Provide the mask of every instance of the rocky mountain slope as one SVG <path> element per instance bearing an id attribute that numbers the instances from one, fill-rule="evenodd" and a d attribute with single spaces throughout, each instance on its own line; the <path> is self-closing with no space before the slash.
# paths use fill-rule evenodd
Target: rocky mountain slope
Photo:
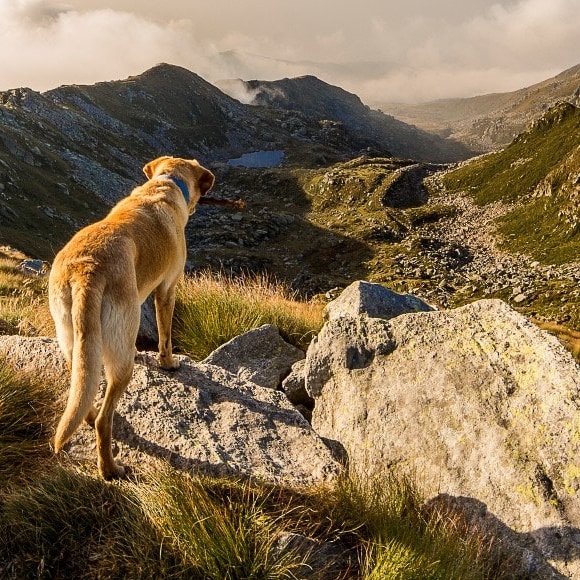
<path id="1" fill-rule="evenodd" d="M 467 158 L 471 156 L 471 150 L 457 142 L 439 137 L 370 108 L 361 101 L 359 97 L 339 87 L 330 85 L 312 75 L 295 78 L 287 78 L 276 81 L 222 81 L 217 84 L 227 93 L 238 94 L 242 91 L 247 95 L 252 104 L 288 111 L 298 111 L 314 121 L 337 120 L 341 122 L 348 133 L 360 140 L 361 144 L 379 151 L 385 147 L 395 156 L 410 158 L 421 161 L 448 162 Z"/>
<path id="2" fill-rule="evenodd" d="M 561 104 L 548 112 L 503 151 L 480 157 L 454 170 L 438 176 L 433 183 L 435 189 L 439 188 L 441 196 L 434 195 L 439 203 L 448 202 L 463 208 L 464 221 L 438 229 L 447 241 L 471 240 L 466 245 L 474 259 L 463 270 L 467 286 L 472 283 L 475 297 L 490 294 L 510 301 L 529 314 L 567 323 L 576 328 L 580 326 L 578 311 L 580 271 L 578 247 L 578 226 L 579 212 L 577 200 L 579 189 L 580 109 L 568 104 Z"/>
<path id="3" fill-rule="evenodd" d="M 476 151 L 486 151 L 507 145 L 534 120 L 560 101 L 567 101 L 576 105 L 580 104 L 580 65 L 576 65 L 552 78 L 513 92 L 482 95 L 470 98 L 458 99 L 446 99 L 414 105 L 387 103 L 375 104 L 384 112 L 395 116 L 401 120 L 437 134 L 455 139 Z"/>
<path id="4" fill-rule="evenodd" d="M 578 109 L 564 104 L 551 110 L 503 152 L 478 158 L 454 168 L 387 156 L 365 155 L 343 161 L 359 151 L 360 142 L 341 127 L 344 121 L 315 122 L 316 114 L 241 104 L 186 70 L 163 65 L 135 78 L 87 87 L 63 87 L 42 95 L 25 89 L 0 94 L 0 242 L 14 246 L 32 257 L 49 260 L 77 228 L 104 215 L 109 205 L 142 180 L 141 165 L 161 152 L 196 156 L 217 174 L 215 196 L 245 199 L 247 206 L 243 211 L 200 206 L 187 227 L 189 269 L 268 272 L 307 298 L 362 278 L 383 283 L 398 291 L 413 292 L 439 306 L 459 305 L 481 297 L 500 297 L 536 318 L 580 329 L 577 254 Z M 227 159 L 257 148 L 285 151 L 284 163 L 280 167 L 252 168 L 230 165 Z M 357 111 L 361 101 L 338 90 L 329 90 L 327 98 L 341 97 L 332 114 L 348 116 L 348 106 Z M 322 86 L 307 78 L 308 86 Z"/>
<path id="5" fill-rule="evenodd" d="M 410 291 L 442 307 L 464 304 L 476 298 L 500 297 L 532 317 L 580 329 L 580 272 L 577 245 L 579 119 L 577 107 L 561 104 L 547 113 L 504 151 L 479 157 L 458 166 L 447 167 L 386 158 L 360 158 L 321 169 L 272 169 L 261 171 L 217 167 L 223 195 L 233 197 L 240 194 L 246 197 L 249 207 L 243 212 L 227 213 L 211 208 L 200 208 L 190 228 L 190 245 L 201 249 L 191 254 L 191 264 L 198 267 L 269 270 L 305 295 L 313 295 L 361 278 L 383 283 L 398 291 Z"/>
<path id="6" fill-rule="evenodd" d="M 325 123 L 296 111 L 248 106 L 228 96 L 192 72 L 176 66 L 160 65 L 140 75 L 121 81 L 97 83 L 91 86 L 66 86 L 41 94 L 25 88 L 0 93 L 0 214 L 3 226 L 0 231 L 0 242 L 12 244 L 35 256 L 51 259 L 55 252 L 80 226 L 106 212 L 106 207 L 117 200 L 142 180 L 141 167 L 149 160 L 163 154 L 195 157 L 205 163 L 226 162 L 247 152 L 276 150 L 284 153 L 286 163 L 310 167 L 349 158 L 372 143 L 376 152 L 388 153 L 386 144 L 344 130 L 344 122 L 333 118 L 334 110 L 322 115 Z M 398 137 L 394 135 L 388 146 L 397 150 Z"/>

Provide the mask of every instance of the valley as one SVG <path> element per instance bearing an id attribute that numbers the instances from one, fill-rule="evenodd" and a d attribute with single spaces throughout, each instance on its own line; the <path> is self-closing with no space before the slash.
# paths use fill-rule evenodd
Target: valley
<path id="1" fill-rule="evenodd" d="M 391 103 L 375 103 L 377 108 L 407 123 L 442 136 L 453 138 L 471 149 L 479 153 L 507 146 L 533 121 L 560 102 L 565 101 L 580 106 L 580 65 L 576 65 L 551 78 L 513 92 L 488 94 L 468 98 L 446 99 L 417 104 Z"/>
<path id="2" fill-rule="evenodd" d="M 123 81 L 57 88 L 42 94 L 22 88 L 0 94 L 0 243 L 50 262 L 60 247 L 79 227 L 104 215 L 109 206 L 142 181 L 141 166 L 161 153 L 195 157 L 216 172 L 215 197 L 245 200 L 245 210 L 200 206 L 188 224 L 188 271 L 264 272 L 278 279 L 302 297 L 326 300 L 357 278 L 379 282 L 399 292 L 412 292 L 440 308 L 456 306 L 484 297 L 500 297 L 534 320 L 580 329 L 578 245 L 579 146 L 578 109 L 571 101 L 528 113 L 533 123 L 504 149 L 477 157 L 464 143 L 426 132 L 368 107 L 358 97 L 311 77 L 247 85 L 259 97 L 254 104 L 243 104 L 191 72 L 163 64 Z"/>

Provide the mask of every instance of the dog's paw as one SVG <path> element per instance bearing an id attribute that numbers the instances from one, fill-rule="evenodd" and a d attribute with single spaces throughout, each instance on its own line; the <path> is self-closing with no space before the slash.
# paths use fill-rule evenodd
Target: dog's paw
<path id="1" fill-rule="evenodd" d="M 179 359 L 175 356 L 171 355 L 172 356 L 165 356 L 159 355 L 159 365 L 161 369 L 168 370 L 176 370 L 180 367 L 180 363 Z"/>
<path id="2" fill-rule="evenodd" d="M 126 468 L 123 466 L 113 461 L 113 464 L 109 466 L 99 465 L 99 472 L 103 479 L 109 481 L 115 479 L 120 479 L 125 478 L 126 474 Z"/>

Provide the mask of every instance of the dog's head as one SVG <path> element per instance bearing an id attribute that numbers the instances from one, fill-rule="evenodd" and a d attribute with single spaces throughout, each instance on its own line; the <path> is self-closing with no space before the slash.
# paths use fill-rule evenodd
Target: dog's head
<path id="1" fill-rule="evenodd" d="M 172 177 L 183 182 L 187 188 L 189 197 L 188 206 L 189 213 L 191 214 L 195 211 L 195 207 L 201 196 L 205 195 L 212 187 L 216 178 L 213 173 L 199 164 L 196 160 L 188 160 L 174 157 L 164 156 L 156 159 L 148 163 L 144 166 L 143 170 L 148 179 L 154 179 L 155 177 L 164 176 Z"/>

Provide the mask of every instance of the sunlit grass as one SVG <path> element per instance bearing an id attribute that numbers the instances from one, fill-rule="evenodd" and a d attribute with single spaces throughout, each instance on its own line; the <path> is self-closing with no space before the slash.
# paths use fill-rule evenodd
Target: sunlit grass
<path id="1" fill-rule="evenodd" d="M 414 478 L 390 470 L 381 475 L 365 478 L 352 476 L 339 484 L 339 502 L 352 524 L 360 528 L 361 543 L 363 550 L 361 577 L 365 580 L 427 579 L 460 580 L 491 578 L 497 579 L 510 577 L 509 572 L 493 552 L 490 541 L 471 531 L 455 517 L 426 509 L 424 498 Z"/>
<path id="2" fill-rule="evenodd" d="M 9 331 L 24 335 L 55 336 L 54 324 L 49 311 L 47 296 L 47 278 L 43 276 L 27 276 L 18 269 L 22 256 L 14 252 L 9 253 L 7 249 L 0 248 L 0 322 L 0 333 Z"/>
<path id="3" fill-rule="evenodd" d="M 45 464 L 51 457 L 50 439 L 57 411 L 57 388 L 53 385 L 17 371 L 10 366 L 10 362 L 0 356 L 0 486 L 10 480 L 34 473 L 36 469 Z"/>
<path id="4" fill-rule="evenodd" d="M 272 324 L 278 327 L 283 338 L 290 343 L 305 350 L 311 340 L 322 326 L 322 305 L 298 301 L 282 284 L 273 281 L 266 276 L 250 275 L 236 278 L 223 274 L 205 272 L 184 279 L 178 287 L 175 322 L 175 342 L 178 347 L 196 360 L 201 360 L 222 344 L 239 335 L 265 324 Z"/>

